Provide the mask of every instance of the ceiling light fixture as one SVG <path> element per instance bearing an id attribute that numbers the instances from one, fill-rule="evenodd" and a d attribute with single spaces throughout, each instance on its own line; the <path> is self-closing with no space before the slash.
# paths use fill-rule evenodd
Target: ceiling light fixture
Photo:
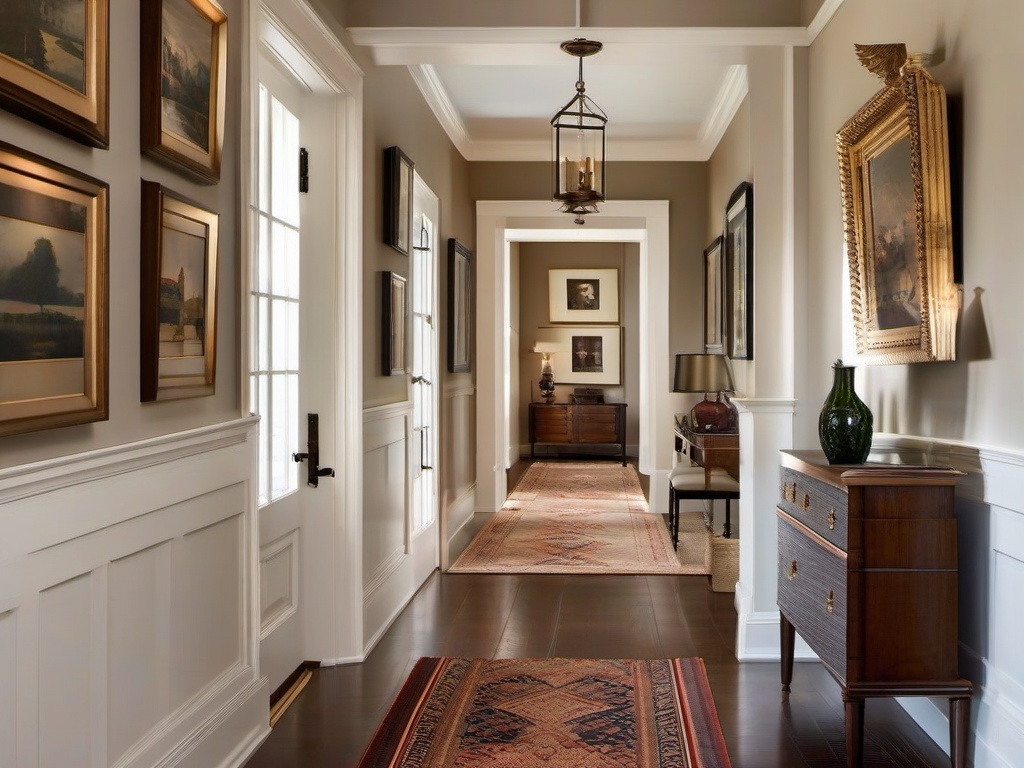
<path id="1" fill-rule="evenodd" d="M 576 95 L 551 118 L 552 134 L 554 189 L 553 198 L 563 203 L 562 211 L 576 215 L 575 224 L 583 225 L 585 214 L 597 212 L 597 203 L 605 201 L 605 128 L 608 118 L 601 108 L 586 96 L 583 75 L 583 58 L 597 53 L 603 49 L 602 43 L 581 38 L 562 42 L 560 47 L 564 52 L 579 58 L 579 73 L 576 85 Z"/>

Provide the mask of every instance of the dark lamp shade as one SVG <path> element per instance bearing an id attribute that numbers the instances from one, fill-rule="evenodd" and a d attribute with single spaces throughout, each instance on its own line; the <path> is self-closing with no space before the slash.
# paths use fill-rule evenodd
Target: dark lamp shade
<path id="1" fill-rule="evenodd" d="M 708 354 L 676 354 L 675 359 L 675 366 L 672 392 L 700 393 L 721 392 L 734 392 L 734 384 L 724 355 Z"/>

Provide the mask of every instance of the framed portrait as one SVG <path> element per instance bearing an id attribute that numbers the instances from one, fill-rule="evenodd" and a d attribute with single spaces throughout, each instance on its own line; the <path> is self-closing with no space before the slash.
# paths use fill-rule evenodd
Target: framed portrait
<path id="1" fill-rule="evenodd" d="M 108 146 L 108 102 L 109 0 L 7 0 L 3 6 L 3 22 L 0 26 L 0 105 L 12 112 L 89 146 L 103 148 Z"/>
<path id="2" fill-rule="evenodd" d="M 727 277 L 725 310 L 726 316 L 726 354 L 733 359 L 753 359 L 753 186 L 748 182 L 742 182 L 731 195 L 726 210 L 723 244 Z"/>
<path id="3" fill-rule="evenodd" d="M 549 322 L 584 323 L 619 323 L 619 286 L 617 269 L 552 269 L 548 271 L 549 277 Z"/>
<path id="4" fill-rule="evenodd" d="M 227 48 L 227 18 L 218 5 L 210 0 L 141 0 L 141 146 L 145 153 L 201 182 L 216 183 L 220 177 L 225 111 Z"/>
<path id="5" fill-rule="evenodd" d="M 0 142 L 0 436 L 105 420 L 108 416 L 108 186 L 100 181 Z"/>
<path id="6" fill-rule="evenodd" d="M 722 329 L 723 312 L 722 307 L 723 291 L 722 236 L 718 236 L 705 250 L 703 254 L 703 325 L 705 354 L 723 354 L 723 336 Z"/>
<path id="7" fill-rule="evenodd" d="M 552 372 L 556 384 L 596 384 L 617 385 L 621 383 L 621 364 L 622 330 L 620 326 L 605 326 L 569 327 L 538 327 L 536 341 L 555 350 L 551 355 Z"/>
<path id="8" fill-rule="evenodd" d="M 414 163 L 399 147 L 393 146 L 384 150 L 383 166 L 384 216 L 384 242 L 402 254 L 408 256 L 410 252 L 411 242 L 413 174 Z"/>
<path id="9" fill-rule="evenodd" d="M 956 327 L 962 299 L 961 287 L 955 283 L 951 220 L 948 139 L 945 92 L 925 70 L 912 61 L 893 74 L 890 82 L 866 104 L 838 131 L 837 138 L 852 305 L 857 351 L 868 364 L 892 364 L 955 359 Z"/>
<path id="10" fill-rule="evenodd" d="M 473 282 L 472 275 L 472 252 L 454 238 L 449 238 L 448 246 L 448 371 L 453 372 L 467 372 L 471 371 Z"/>
<path id="11" fill-rule="evenodd" d="M 381 325 L 382 375 L 387 376 L 406 374 L 406 339 L 407 315 L 406 278 L 394 272 L 384 270 L 381 274 L 381 296 L 382 302 Z"/>
<path id="12" fill-rule="evenodd" d="M 212 395 L 215 387 L 217 327 L 217 276 L 219 215 L 178 196 L 155 182 L 142 181 L 141 281 L 140 300 L 141 332 L 141 401 L 146 402 Z"/>

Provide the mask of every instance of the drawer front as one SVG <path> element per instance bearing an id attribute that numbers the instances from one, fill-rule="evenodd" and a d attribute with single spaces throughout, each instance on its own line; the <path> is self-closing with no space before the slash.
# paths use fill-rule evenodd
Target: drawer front
<path id="1" fill-rule="evenodd" d="M 848 498 L 845 492 L 828 484 L 783 466 L 781 470 L 780 508 L 839 548 L 846 550 L 848 545 Z"/>
<path id="2" fill-rule="evenodd" d="M 588 442 L 606 442 L 613 443 L 619 441 L 617 428 L 615 424 L 610 424 L 590 422 L 585 422 L 578 423 L 579 435 L 581 441 Z"/>
<path id="3" fill-rule="evenodd" d="M 846 674 L 847 578 L 845 561 L 809 538 L 780 514 L 779 519 L 778 604 L 781 610 L 808 644 L 833 671 L 845 680 Z"/>

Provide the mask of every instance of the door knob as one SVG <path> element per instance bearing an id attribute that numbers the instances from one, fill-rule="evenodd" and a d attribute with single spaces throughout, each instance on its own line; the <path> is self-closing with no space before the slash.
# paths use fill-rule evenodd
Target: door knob
<path id="1" fill-rule="evenodd" d="M 319 441 L 318 414 L 310 412 L 307 416 L 307 452 L 301 453 L 297 452 L 292 454 L 292 458 L 296 463 L 307 461 L 307 485 L 314 488 L 318 487 L 320 477 L 335 477 L 335 472 L 332 467 L 319 467 Z"/>

